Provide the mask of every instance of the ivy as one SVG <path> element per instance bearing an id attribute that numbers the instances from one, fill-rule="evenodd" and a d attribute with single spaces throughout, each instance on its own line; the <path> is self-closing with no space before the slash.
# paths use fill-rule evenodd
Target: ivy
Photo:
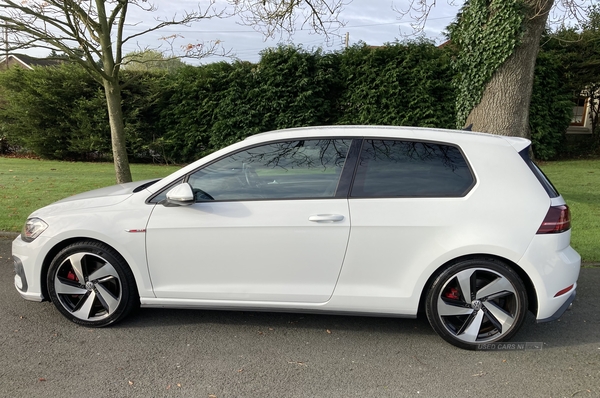
<path id="1" fill-rule="evenodd" d="M 485 87 L 495 72 L 509 57 L 520 43 L 524 29 L 526 7 L 522 0 L 469 0 L 463 7 L 457 23 L 449 28 L 452 42 L 458 47 L 459 52 L 453 63 L 455 73 L 457 124 L 458 129 L 463 127 L 470 112 L 481 100 Z"/>

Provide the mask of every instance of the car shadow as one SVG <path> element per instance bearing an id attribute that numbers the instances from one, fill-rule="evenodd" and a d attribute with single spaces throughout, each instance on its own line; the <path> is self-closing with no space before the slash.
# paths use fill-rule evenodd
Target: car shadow
<path id="1" fill-rule="evenodd" d="M 256 328 L 266 328 L 291 329 L 326 330 L 333 329 L 357 332 L 415 335 L 424 334 L 435 335 L 425 316 L 420 314 L 417 318 L 401 318 L 374 316 L 362 316 L 271 312 L 208 310 L 166 309 L 158 309 L 148 308 L 139 310 L 138 313 L 113 327 L 118 328 L 137 328 L 213 324 L 231 326 L 248 326 Z"/>
<path id="2" fill-rule="evenodd" d="M 280 331 L 309 330 L 333 330 L 351 333 L 361 333 L 385 335 L 394 335 L 400 338 L 419 339 L 419 335 L 428 340 L 436 334 L 430 326 L 424 314 L 420 314 L 416 319 L 373 316 L 361 316 L 272 312 L 169 309 L 141 309 L 137 314 L 114 326 L 114 328 L 158 328 L 210 324 L 241 330 L 248 327 L 258 330 L 276 329 Z M 583 272 L 573 309 L 568 311 L 557 321 L 545 323 L 536 323 L 534 315 L 529 312 L 520 331 L 512 338 L 510 342 L 542 342 L 544 348 L 577 346 L 598 343 L 599 311 L 593 303 L 600 301 L 600 294 L 593 286 L 600 281 L 600 269 L 590 269 Z"/>

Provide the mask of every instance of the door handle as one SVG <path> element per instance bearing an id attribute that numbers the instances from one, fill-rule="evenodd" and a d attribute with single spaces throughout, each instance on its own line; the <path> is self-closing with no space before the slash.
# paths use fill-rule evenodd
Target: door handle
<path id="1" fill-rule="evenodd" d="M 335 214 L 320 214 L 316 215 L 313 215 L 309 217 L 309 221 L 316 222 L 336 222 L 341 221 L 345 218 L 344 217 L 343 215 Z"/>

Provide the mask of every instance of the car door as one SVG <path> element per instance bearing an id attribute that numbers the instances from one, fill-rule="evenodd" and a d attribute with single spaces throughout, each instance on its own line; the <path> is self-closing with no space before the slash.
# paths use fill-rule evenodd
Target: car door
<path id="1" fill-rule="evenodd" d="M 241 150 L 221 158 L 189 174 L 184 181 L 190 184 L 196 197 L 196 202 L 188 206 L 155 205 L 147 226 L 147 259 L 155 293 L 158 298 L 213 300 L 300 302 L 318 303 L 327 301 L 333 292 L 344 258 L 350 227 L 347 197 L 335 198 L 336 191 L 352 139 L 309 139 L 266 143 Z"/>

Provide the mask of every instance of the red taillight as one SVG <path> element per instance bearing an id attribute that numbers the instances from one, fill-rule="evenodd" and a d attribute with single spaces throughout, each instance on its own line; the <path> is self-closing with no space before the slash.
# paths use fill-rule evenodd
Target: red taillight
<path id="1" fill-rule="evenodd" d="M 554 206 L 550 207 L 546 216 L 540 227 L 537 232 L 537 234 L 558 233 L 564 232 L 570 229 L 570 213 L 569 209 L 567 205 L 561 205 L 559 206 Z"/>

